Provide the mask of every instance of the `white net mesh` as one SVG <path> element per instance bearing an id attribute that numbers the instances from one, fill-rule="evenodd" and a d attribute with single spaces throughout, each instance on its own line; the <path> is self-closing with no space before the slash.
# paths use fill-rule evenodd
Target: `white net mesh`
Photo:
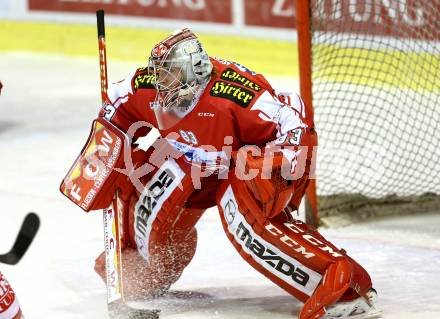
<path id="1" fill-rule="evenodd" d="M 440 23 L 440 1 L 378 0 L 351 1 L 337 0 L 328 1 L 316 0 L 311 2 L 312 26 L 312 70 L 313 104 L 320 145 L 317 170 L 318 186 L 318 195 L 326 196 L 339 194 L 338 202 L 329 205 L 341 207 L 341 199 L 351 211 L 361 200 L 367 203 L 389 203 L 390 199 L 413 203 L 417 199 L 426 199 L 430 202 L 438 200 L 434 195 L 440 195 Z M 321 212 L 329 202 L 321 200 Z"/>

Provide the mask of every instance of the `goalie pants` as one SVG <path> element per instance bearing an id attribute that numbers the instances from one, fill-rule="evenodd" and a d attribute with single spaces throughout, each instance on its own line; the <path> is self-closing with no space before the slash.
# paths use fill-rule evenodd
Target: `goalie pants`
<path id="1" fill-rule="evenodd" d="M 276 284 L 301 301 L 306 302 L 317 290 L 330 266 L 342 261 L 350 268 L 350 272 L 347 285 L 335 294 L 336 300 L 350 300 L 366 292 L 371 286 L 371 281 L 367 272 L 356 262 L 308 226 L 282 213 L 262 223 L 261 216 L 255 216 L 240 197 L 240 181 L 231 179 L 205 183 L 202 191 L 194 190 L 189 170 L 185 163 L 169 159 L 158 169 L 147 175 L 143 182 L 145 186 L 141 194 L 135 191 L 124 200 L 124 239 L 123 260 L 125 280 L 124 285 L 128 295 L 144 295 L 149 296 L 167 288 L 178 279 L 195 254 L 197 242 L 197 233 L 195 225 L 207 207 L 212 206 L 216 200 L 225 233 L 239 254 L 253 267 Z M 104 279 L 105 273 L 105 258 L 103 254 L 96 259 L 95 269 Z M 325 290 L 325 295 L 331 294 Z"/>

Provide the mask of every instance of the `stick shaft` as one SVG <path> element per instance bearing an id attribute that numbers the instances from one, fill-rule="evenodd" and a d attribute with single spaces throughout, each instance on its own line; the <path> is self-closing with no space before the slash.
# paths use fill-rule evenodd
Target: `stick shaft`
<path id="1" fill-rule="evenodd" d="M 97 19 L 98 42 L 99 50 L 100 77 L 101 95 L 102 102 L 103 104 L 108 101 L 107 90 L 108 87 L 107 72 L 106 45 L 105 40 L 105 32 L 104 11 L 99 9 L 96 13 Z"/>
<path id="2" fill-rule="evenodd" d="M 104 14 L 104 10 L 101 9 L 96 12 L 97 18 L 97 24 L 98 38 L 100 37 L 104 37 L 105 39 L 105 31 Z"/>
<path id="3" fill-rule="evenodd" d="M 107 301 L 109 306 L 114 304 L 123 303 L 122 281 L 121 248 L 121 242 L 119 228 L 119 218 L 116 195 L 110 208 L 103 209 L 104 233 L 104 241 L 106 257 L 106 269 Z M 108 88 L 107 73 L 106 47 L 105 42 L 105 33 L 104 10 L 99 10 L 96 12 L 97 20 L 98 43 L 99 49 L 100 79 L 102 104 L 108 103 L 107 88 Z"/>
<path id="4" fill-rule="evenodd" d="M 109 305 L 123 303 L 122 274 L 121 243 L 119 224 L 119 212 L 117 198 L 116 195 L 110 208 L 104 209 L 103 213 L 104 223 L 104 241 L 106 256 L 106 272 L 107 294 L 107 300 Z"/>

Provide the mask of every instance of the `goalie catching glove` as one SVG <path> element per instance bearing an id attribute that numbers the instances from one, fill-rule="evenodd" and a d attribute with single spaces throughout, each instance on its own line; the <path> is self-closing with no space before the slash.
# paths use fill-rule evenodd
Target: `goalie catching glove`
<path id="1" fill-rule="evenodd" d="M 243 180 L 246 187 L 243 193 L 248 202 L 254 202 L 253 207 L 259 211 L 257 215 L 261 217 L 260 222 L 262 222 L 266 219 L 272 218 L 279 214 L 288 206 L 298 210 L 302 196 L 297 194 L 303 194 L 307 186 L 312 164 L 314 147 L 317 143 L 317 138 L 313 129 L 303 128 L 298 128 L 270 143 L 263 150 L 263 155 L 258 147 L 254 146 L 247 146 L 243 147 L 237 152 L 233 154 L 235 165 L 235 173 L 239 180 Z"/>

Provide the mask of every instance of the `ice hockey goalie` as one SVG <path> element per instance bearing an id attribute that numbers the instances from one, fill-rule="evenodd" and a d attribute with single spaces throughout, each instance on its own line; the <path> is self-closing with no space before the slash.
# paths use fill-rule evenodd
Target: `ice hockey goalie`
<path id="1" fill-rule="evenodd" d="M 375 293 L 368 271 L 306 224 L 293 218 L 291 212 L 298 208 L 312 175 L 314 150 L 317 145 L 317 136 L 312 118 L 298 94 L 278 94 L 264 77 L 237 63 L 209 57 L 194 33 L 187 28 L 175 32 L 154 47 L 146 67 L 138 69 L 125 79 L 111 86 L 108 92 L 109 103 L 104 105 L 95 124 L 87 145 L 103 139 L 109 142 L 102 149 L 112 149 L 99 174 L 99 166 L 86 164 L 76 174 L 87 174 L 99 180 L 93 192 L 71 188 L 75 203 L 87 211 L 104 208 L 109 205 L 116 191 L 123 206 L 123 229 L 124 271 L 131 280 L 124 287 L 133 296 L 153 297 L 161 294 L 177 281 L 195 253 L 197 241 L 196 224 L 207 208 L 217 205 L 226 236 L 245 261 L 273 282 L 304 303 L 299 319 L 338 318 L 366 318 L 374 312 Z M 147 134 L 152 127 L 158 129 L 161 136 L 146 152 L 136 148 L 136 139 Z M 102 277 L 105 273 L 105 262 L 102 254 L 97 258 L 95 269 Z M 83 151 L 84 158 L 101 157 L 86 146 Z"/>

